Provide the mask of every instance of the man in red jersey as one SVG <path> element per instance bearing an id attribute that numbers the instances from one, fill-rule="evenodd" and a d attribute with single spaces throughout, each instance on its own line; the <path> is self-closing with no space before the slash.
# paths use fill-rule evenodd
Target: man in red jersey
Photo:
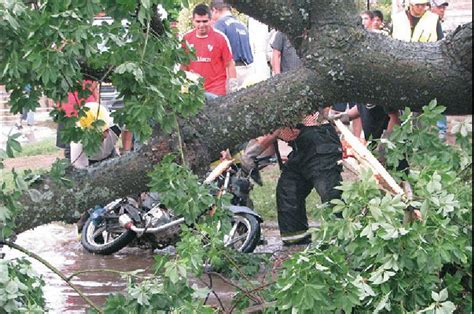
<path id="1" fill-rule="evenodd" d="M 193 24 L 195 28 L 183 37 L 189 47 L 195 50 L 196 60 L 191 61 L 190 64 L 181 66 L 183 70 L 193 72 L 198 74 L 204 78 L 204 87 L 207 99 L 212 99 L 236 91 L 238 87 L 235 64 L 232 55 L 230 45 L 225 35 L 213 29 L 211 25 L 211 15 L 209 7 L 203 4 L 195 6 L 193 13 Z"/>

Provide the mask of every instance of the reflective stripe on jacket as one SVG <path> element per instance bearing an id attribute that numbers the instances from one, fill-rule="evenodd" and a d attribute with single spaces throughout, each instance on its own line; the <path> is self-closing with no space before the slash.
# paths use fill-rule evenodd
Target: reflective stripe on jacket
<path id="1" fill-rule="evenodd" d="M 437 29 L 437 24 L 440 16 L 429 11 L 426 11 L 417 24 L 413 32 L 411 31 L 411 27 L 407 12 L 403 11 L 396 14 L 392 17 L 393 21 L 393 30 L 392 37 L 403 41 L 412 42 L 434 42 L 438 40 Z"/>

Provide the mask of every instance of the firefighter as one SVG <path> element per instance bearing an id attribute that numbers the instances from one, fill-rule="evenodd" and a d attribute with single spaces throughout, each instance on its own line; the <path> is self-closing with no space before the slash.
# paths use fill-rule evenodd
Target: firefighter
<path id="1" fill-rule="evenodd" d="M 308 231 L 308 221 L 306 211 L 306 199 L 314 187 L 321 198 L 322 204 L 334 199 L 340 199 L 341 191 L 335 188 L 342 183 L 342 166 L 339 162 L 342 158 L 342 145 L 334 126 L 328 122 L 322 110 L 315 114 L 307 116 L 295 129 L 279 129 L 278 134 L 279 138 L 288 142 L 293 149 L 292 153 L 288 156 L 288 161 L 283 165 L 281 175 L 278 181 L 276 196 L 277 202 L 278 222 L 282 241 L 284 245 L 292 245 L 307 244 L 311 242 L 311 237 Z"/>
<path id="2" fill-rule="evenodd" d="M 408 10 L 397 13 L 392 18 L 393 27 L 392 34 L 392 38 L 408 42 L 435 42 L 443 37 L 442 27 L 438 15 L 433 13 L 429 10 L 429 0 L 410 0 Z"/>

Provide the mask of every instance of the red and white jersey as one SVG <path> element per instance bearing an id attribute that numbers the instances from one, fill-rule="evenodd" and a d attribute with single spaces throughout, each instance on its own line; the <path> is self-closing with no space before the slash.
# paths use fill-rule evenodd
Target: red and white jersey
<path id="1" fill-rule="evenodd" d="M 226 67 L 227 63 L 233 59 L 230 45 L 225 35 L 211 28 L 207 36 L 203 38 L 196 36 L 196 30 L 187 33 L 183 38 L 186 42 L 188 46 L 194 49 L 196 54 L 196 60 L 192 61 L 187 67 L 187 70 L 198 74 L 204 78 L 204 88 L 206 92 L 212 93 L 221 96 L 226 95 L 226 90 L 227 74 Z"/>

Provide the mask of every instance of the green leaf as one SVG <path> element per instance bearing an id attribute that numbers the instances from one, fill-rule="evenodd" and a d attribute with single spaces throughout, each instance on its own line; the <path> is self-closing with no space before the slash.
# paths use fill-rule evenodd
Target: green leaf
<path id="1" fill-rule="evenodd" d="M 7 221 L 7 219 L 11 218 L 11 212 L 8 208 L 4 206 L 0 206 L 0 221 L 4 221 L 3 222 Z"/>

